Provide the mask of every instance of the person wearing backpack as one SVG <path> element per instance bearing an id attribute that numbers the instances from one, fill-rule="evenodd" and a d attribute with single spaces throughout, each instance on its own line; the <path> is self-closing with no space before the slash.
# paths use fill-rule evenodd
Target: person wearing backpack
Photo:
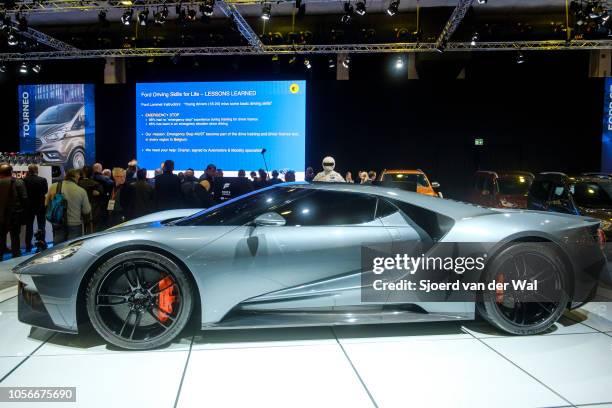
<path id="1" fill-rule="evenodd" d="M 12 258 L 21 256 L 20 239 L 20 232 L 24 219 L 24 212 L 27 206 L 27 194 L 25 186 L 22 180 L 14 178 L 12 175 L 13 168 L 8 164 L 5 163 L 0 165 L 0 235 L 2 239 L 0 242 L 0 261 L 1 261 L 5 251 L 6 234 L 10 232 Z"/>
<path id="2" fill-rule="evenodd" d="M 80 174 L 80 170 L 72 169 L 67 171 L 64 180 L 54 184 L 50 187 L 46 202 L 47 208 L 47 219 L 53 224 L 53 242 L 56 244 L 79 237 L 83 234 L 83 223 L 88 221 L 91 213 L 91 206 L 86 191 L 78 185 Z"/>

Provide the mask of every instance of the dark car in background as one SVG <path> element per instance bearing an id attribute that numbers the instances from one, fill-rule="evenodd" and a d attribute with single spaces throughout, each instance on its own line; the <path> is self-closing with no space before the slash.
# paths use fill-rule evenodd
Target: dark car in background
<path id="1" fill-rule="evenodd" d="M 487 171 L 477 171 L 473 177 L 473 181 L 468 201 L 472 203 L 488 207 L 499 208 L 527 208 L 527 196 L 534 178 L 532 173 L 521 171 L 507 171 L 503 172 Z"/>
<path id="2" fill-rule="evenodd" d="M 573 177 L 562 173 L 554 172 L 540 173 L 534 181 L 529 192 L 528 203 L 528 209 L 556 212 L 587 216 L 601 220 L 601 227 L 609 241 L 612 237 L 612 178 L 602 177 L 598 175 L 585 175 Z"/>

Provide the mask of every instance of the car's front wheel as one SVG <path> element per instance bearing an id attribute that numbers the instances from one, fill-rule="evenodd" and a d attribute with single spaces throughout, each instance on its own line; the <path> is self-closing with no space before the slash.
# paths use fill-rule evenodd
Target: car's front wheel
<path id="1" fill-rule="evenodd" d="M 165 256 L 151 251 L 136 250 L 117 255 L 104 262 L 93 274 L 88 284 L 86 296 L 86 307 L 89 318 L 94 328 L 106 341 L 120 348 L 136 350 L 153 349 L 171 342 L 187 325 L 193 308 L 192 293 L 194 288 L 185 272 L 172 260 Z"/>
<path id="2" fill-rule="evenodd" d="M 506 283 L 505 289 L 488 290 L 482 294 L 481 302 L 477 303 L 478 310 L 482 317 L 498 328 L 510 334 L 524 335 L 537 334 L 548 330 L 561 316 L 565 310 L 569 300 L 567 280 L 568 276 L 567 269 L 558 252 L 550 243 L 516 243 L 502 250 L 487 266 L 484 279 L 486 283 L 494 282 L 502 289 Z M 537 291 L 514 290 L 513 285 L 517 282 L 532 282 L 537 281 L 538 287 Z"/>

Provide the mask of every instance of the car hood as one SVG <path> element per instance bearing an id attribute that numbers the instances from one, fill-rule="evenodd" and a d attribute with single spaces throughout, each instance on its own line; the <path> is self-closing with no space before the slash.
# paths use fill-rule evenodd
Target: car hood
<path id="1" fill-rule="evenodd" d="M 66 128 L 67 123 L 62 123 L 58 124 L 52 124 L 36 125 L 36 133 L 37 137 L 42 137 L 46 136 L 46 135 Z"/>

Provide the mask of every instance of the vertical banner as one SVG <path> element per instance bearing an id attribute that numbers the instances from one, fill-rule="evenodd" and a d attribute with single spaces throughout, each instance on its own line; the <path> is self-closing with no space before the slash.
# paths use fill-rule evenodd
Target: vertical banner
<path id="1" fill-rule="evenodd" d="M 43 84 L 39 85 L 20 85 L 18 89 L 20 142 L 20 150 L 24 153 L 40 153 L 45 163 L 63 166 L 67 169 L 74 168 L 80 168 L 87 163 L 93 163 L 95 159 L 95 121 L 94 86 L 82 84 Z"/>
<path id="2" fill-rule="evenodd" d="M 605 80 L 604 101 L 603 118 L 602 141 L 601 166 L 601 171 L 607 173 L 612 173 L 612 77 L 607 77 Z"/>

